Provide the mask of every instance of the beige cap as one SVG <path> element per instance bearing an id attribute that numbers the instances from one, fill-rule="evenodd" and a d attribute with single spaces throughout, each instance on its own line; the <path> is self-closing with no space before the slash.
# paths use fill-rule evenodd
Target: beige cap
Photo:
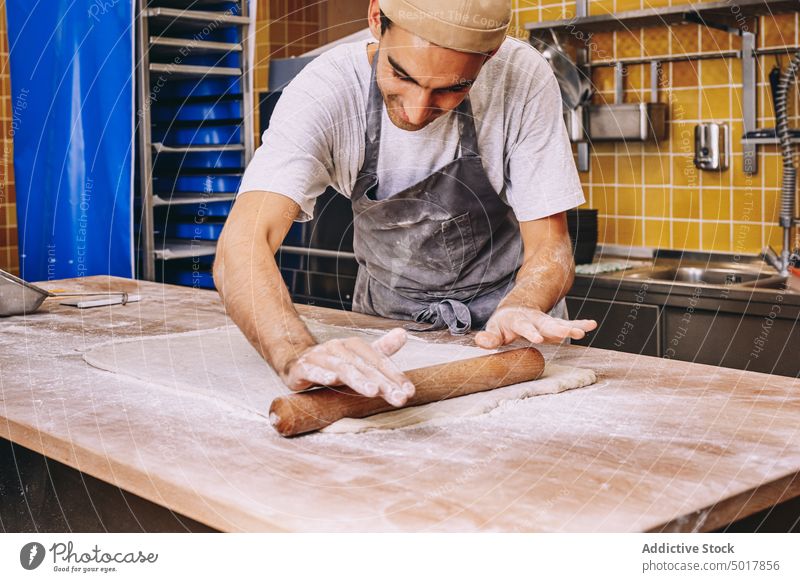
<path id="1" fill-rule="evenodd" d="M 414 34 L 434 44 L 459 51 L 480 53 L 493 51 L 501 45 L 506 35 L 511 17 L 511 0 L 379 0 L 380 8 L 392 22 Z"/>

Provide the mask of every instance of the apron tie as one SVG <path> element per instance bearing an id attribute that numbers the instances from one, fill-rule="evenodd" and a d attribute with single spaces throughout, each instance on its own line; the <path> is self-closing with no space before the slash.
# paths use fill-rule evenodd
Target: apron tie
<path id="1" fill-rule="evenodd" d="M 414 321 L 418 323 L 430 323 L 430 327 L 424 329 L 429 331 L 447 328 L 452 335 L 463 335 L 470 331 L 472 322 L 471 314 L 468 307 L 462 302 L 452 299 L 446 299 L 444 300 L 430 303 L 427 307 L 414 313 Z M 423 331 L 422 329 L 412 331 Z"/>

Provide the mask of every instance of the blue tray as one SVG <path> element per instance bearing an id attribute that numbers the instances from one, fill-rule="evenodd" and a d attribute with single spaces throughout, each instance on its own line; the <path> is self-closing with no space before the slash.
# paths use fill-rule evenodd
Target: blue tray
<path id="1" fill-rule="evenodd" d="M 233 201 L 226 201 L 222 202 L 210 202 L 202 204 L 182 205 L 178 205 L 171 208 L 170 213 L 176 216 L 195 219 L 196 218 L 224 218 L 228 216 L 232 207 Z"/>
<path id="2" fill-rule="evenodd" d="M 224 77 L 222 78 L 204 78 L 201 80 L 176 80 L 167 82 L 158 92 L 158 99 L 215 96 L 223 96 L 231 94 L 242 94 L 242 86 L 240 77 Z"/>
<path id="3" fill-rule="evenodd" d="M 231 53 L 225 54 L 221 53 L 215 54 L 209 54 L 195 55 L 189 54 L 181 60 L 181 65 L 195 65 L 221 67 L 231 67 L 236 68 L 240 67 L 240 53 Z"/>
<path id="4" fill-rule="evenodd" d="M 185 192 L 215 194 L 216 193 L 233 193 L 237 192 L 242 177 L 238 175 L 213 175 L 209 176 L 199 175 L 189 175 L 191 176 L 165 177 L 154 177 L 155 192 L 165 193 L 173 191 L 176 192 Z"/>
<path id="5" fill-rule="evenodd" d="M 170 224 L 167 229 L 167 235 L 172 238 L 199 240 L 217 240 L 221 233 L 225 223 L 218 222 L 197 223 L 186 223 Z"/>
<path id="6" fill-rule="evenodd" d="M 223 125 L 219 126 L 199 127 L 172 127 L 167 130 L 153 128 L 153 141 L 163 143 L 169 146 L 212 145 L 241 144 L 241 126 L 235 125 Z"/>
<path id="7" fill-rule="evenodd" d="M 187 103 L 170 105 L 160 104 L 152 108 L 152 121 L 157 122 L 188 121 L 196 121 L 222 119 L 242 118 L 242 101 L 219 99 L 221 100 L 198 103 Z"/>
<path id="8" fill-rule="evenodd" d="M 220 151 L 216 152 L 174 153 L 159 153 L 155 159 L 156 174 L 179 173 L 181 168 L 196 169 L 210 169 L 243 168 L 243 152 L 237 151 Z"/>
<path id="9" fill-rule="evenodd" d="M 232 26 L 228 25 L 219 27 L 202 36 L 202 40 L 207 41 L 238 43 L 242 41 L 241 35 L 238 26 Z M 168 36 L 174 38 L 184 38 L 190 40 L 197 39 L 197 31 L 184 31 L 169 29 Z M 213 11 L 229 11 L 234 15 L 241 15 L 240 11 L 235 7 L 237 3 L 233 2 L 213 6 Z M 198 6 L 191 7 L 200 10 L 209 10 L 209 8 L 202 8 Z M 191 0 L 185 0 L 186 4 L 192 4 Z"/>

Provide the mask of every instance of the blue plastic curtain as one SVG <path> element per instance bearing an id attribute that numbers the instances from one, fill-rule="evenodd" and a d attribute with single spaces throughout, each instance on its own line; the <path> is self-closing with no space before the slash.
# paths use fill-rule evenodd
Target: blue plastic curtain
<path id="1" fill-rule="evenodd" d="M 12 114 L 21 272 L 24 279 L 34 281 L 105 274 L 129 277 L 133 274 L 132 196 L 134 117 L 133 0 L 6 0 L 7 10 L 12 98 Z"/>

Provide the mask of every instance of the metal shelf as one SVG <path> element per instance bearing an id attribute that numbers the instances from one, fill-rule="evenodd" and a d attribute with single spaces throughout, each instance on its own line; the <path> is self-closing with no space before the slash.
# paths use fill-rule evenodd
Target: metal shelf
<path id="1" fill-rule="evenodd" d="M 659 26 L 666 26 L 690 22 L 697 23 L 698 17 L 702 22 L 707 19 L 718 22 L 725 22 L 734 25 L 738 19 L 767 14 L 798 11 L 798 0 L 732 0 L 717 2 L 706 2 L 648 9 L 627 11 L 618 13 L 587 16 L 551 21 L 529 23 L 524 26 L 528 31 L 561 30 L 573 33 L 578 32 L 593 33 Z M 736 6 L 739 11 L 733 11 Z"/>
<path id="2" fill-rule="evenodd" d="M 149 3 L 151 7 L 172 7 L 182 9 L 193 9 L 202 6 L 209 6 L 226 4 L 228 0 L 152 0 Z"/>
<path id="3" fill-rule="evenodd" d="M 240 167 L 185 167 L 180 169 L 180 176 L 206 176 L 210 175 L 219 176 L 242 176 L 244 172 L 244 168 Z M 164 167 L 160 167 L 158 171 L 153 174 L 158 178 L 165 179 L 169 179 L 175 176 L 176 168 L 171 168 L 168 164 L 164 164 Z"/>
<path id="4" fill-rule="evenodd" d="M 153 150 L 157 153 L 163 153 L 167 154 L 176 153 L 208 153 L 228 151 L 244 151 L 245 149 L 244 145 L 240 144 L 232 144 L 215 146 L 211 145 L 207 146 L 169 146 L 165 145 L 160 142 L 151 143 Z"/>
<path id="5" fill-rule="evenodd" d="M 144 16 L 148 17 L 151 23 L 157 25 L 165 25 L 172 30 L 199 30 L 212 26 L 216 28 L 221 24 L 228 25 L 247 25 L 251 22 L 247 16 L 238 16 L 223 12 L 188 10 L 157 7 L 144 10 Z"/>
<path id="6" fill-rule="evenodd" d="M 779 145 L 781 141 L 776 138 L 753 138 L 751 139 L 742 139 L 742 145 Z M 791 141 L 792 144 L 800 144 L 800 139 L 794 137 Z"/>
<path id="7" fill-rule="evenodd" d="M 532 41 L 541 38 L 544 32 L 551 32 L 573 40 L 586 40 L 586 36 L 594 33 L 691 23 L 741 36 L 742 51 L 717 51 L 711 55 L 699 54 L 675 56 L 655 56 L 635 59 L 607 60 L 591 64 L 588 49 L 579 47 L 577 51 L 577 66 L 588 75 L 593 67 L 651 63 L 657 67 L 662 61 L 710 58 L 740 58 L 742 70 L 742 118 L 745 134 L 756 131 L 757 93 L 757 57 L 774 51 L 756 50 L 756 33 L 741 25 L 743 20 L 754 16 L 799 11 L 800 0 L 732 0 L 698 3 L 623 12 L 615 14 L 588 15 L 588 0 L 576 0 L 576 18 L 526 24 Z M 755 174 L 758 170 L 757 148 L 759 144 L 776 142 L 743 139 L 743 169 L 746 174 Z M 589 166 L 588 143 L 578 143 L 578 168 L 585 172 Z"/>
<path id="8" fill-rule="evenodd" d="M 209 95 L 179 97 L 159 99 L 158 102 L 161 105 L 178 106 L 208 103 L 220 103 L 232 101 L 243 101 L 244 95 L 240 93 L 215 94 Z"/>
<path id="9" fill-rule="evenodd" d="M 175 193 L 171 195 L 157 194 L 153 196 L 153 207 L 170 206 L 198 204 L 233 201 L 236 197 L 236 193 L 211 194 L 203 193 Z"/>
<path id="10" fill-rule="evenodd" d="M 175 55 L 176 51 L 183 49 L 189 50 L 192 55 L 225 54 L 242 51 L 242 45 L 238 43 L 215 42 L 209 41 L 200 41 L 189 39 L 155 36 L 150 36 L 150 54 L 151 58 L 158 58 L 171 57 Z"/>
<path id="11" fill-rule="evenodd" d="M 157 189 L 155 162 L 160 164 L 159 154 L 213 154 L 224 152 L 242 152 L 242 163 L 245 167 L 252 157 L 254 147 L 251 48 L 252 36 L 249 30 L 254 2 L 246 0 L 228 0 L 136 0 L 137 100 L 139 134 L 137 155 L 139 168 L 141 218 L 138 250 L 140 261 L 136 276 L 148 280 L 156 280 L 156 262 L 202 257 L 213 257 L 216 251 L 216 241 L 169 238 L 156 228 L 156 210 L 171 206 L 235 201 L 236 192 L 170 192 L 164 185 Z M 241 127 L 241 143 L 210 145 L 172 146 L 153 141 L 153 133 L 168 126 L 172 129 L 183 127 L 211 127 L 226 124 Z M 204 119 L 196 120 L 175 119 L 170 122 L 154 122 L 150 109 L 155 105 L 175 107 L 179 112 L 187 105 L 202 105 Z M 174 57 L 188 50 L 194 55 L 212 55 L 212 61 L 233 53 L 238 59 L 238 66 L 213 66 L 175 63 Z M 176 89 L 153 98 L 156 79 L 161 73 L 176 79 L 193 79 L 189 83 L 175 84 Z M 235 93 L 221 94 L 213 88 L 220 83 L 207 83 L 202 78 L 211 79 L 237 79 Z M 236 119 L 212 119 L 216 115 L 222 114 L 235 99 L 237 103 Z M 169 176 L 167 181 L 196 174 L 193 169 L 178 166 Z M 242 167 L 231 170 L 210 168 L 205 172 L 241 175 Z M 215 31 L 225 31 L 226 36 L 207 36 Z M 187 87 L 199 79 L 195 88 Z"/>
<path id="12" fill-rule="evenodd" d="M 196 65 L 177 65 L 173 63 L 150 63 L 149 67 L 150 73 L 163 73 L 168 74 L 174 78 L 214 77 L 237 76 L 241 76 L 242 72 L 241 68 L 208 66 Z"/>
<path id="13" fill-rule="evenodd" d="M 780 145 L 780 140 L 776 137 L 763 137 L 751 138 L 743 137 L 741 141 L 743 145 Z M 792 144 L 800 144 L 800 137 L 794 137 L 790 140 Z"/>
<path id="14" fill-rule="evenodd" d="M 180 119 L 176 120 L 153 122 L 154 126 L 163 126 L 169 128 L 201 128 L 225 126 L 241 126 L 245 120 L 240 117 L 235 117 L 231 118 L 211 118 L 184 120 Z"/>
<path id="15" fill-rule="evenodd" d="M 190 258 L 213 256 L 216 252 L 217 241 L 195 240 L 171 239 L 166 239 L 159 244 L 154 252 L 156 260 L 174 260 Z"/>

